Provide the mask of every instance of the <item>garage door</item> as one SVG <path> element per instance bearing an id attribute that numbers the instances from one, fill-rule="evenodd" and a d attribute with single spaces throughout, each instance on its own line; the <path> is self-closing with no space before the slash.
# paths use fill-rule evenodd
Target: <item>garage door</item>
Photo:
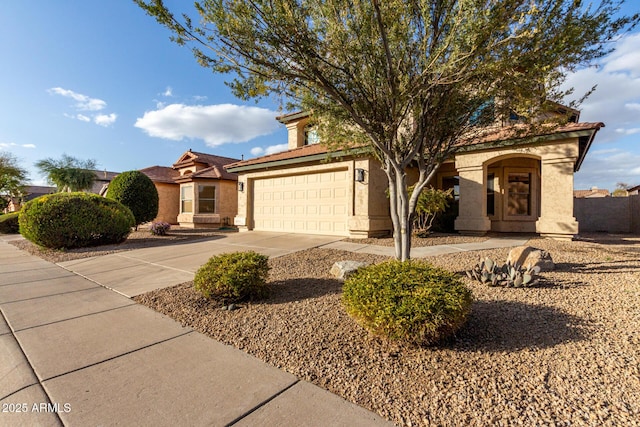
<path id="1" fill-rule="evenodd" d="M 301 175 L 258 179 L 254 180 L 254 224 L 256 230 L 307 233 L 348 236 L 347 220 L 348 208 L 348 186 L 349 182 L 347 170 L 334 171 Z"/>

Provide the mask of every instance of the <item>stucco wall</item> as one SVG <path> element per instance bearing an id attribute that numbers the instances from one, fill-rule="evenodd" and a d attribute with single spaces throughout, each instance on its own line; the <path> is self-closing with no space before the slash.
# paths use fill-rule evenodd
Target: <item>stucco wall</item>
<path id="1" fill-rule="evenodd" d="M 179 193 L 179 185 L 175 184 L 153 182 L 158 192 L 159 200 L 159 205 L 158 214 L 154 221 L 163 221 L 172 224 L 178 224 L 177 218 L 179 211 L 180 200 Z"/>
<path id="2" fill-rule="evenodd" d="M 181 226 L 191 228 L 215 228 L 227 225 L 225 221 L 228 221 L 228 225 L 233 225 L 235 216 L 237 215 L 238 207 L 237 182 L 228 180 L 201 180 L 203 179 L 184 183 L 180 186 L 185 187 L 191 187 L 191 195 L 193 202 L 193 212 L 179 213 L 177 219 Z M 198 206 L 198 185 L 215 186 L 215 213 L 201 213 L 197 212 Z M 180 206 L 179 193 L 176 206 Z"/>
<path id="3" fill-rule="evenodd" d="M 640 196 L 624 197 L 588 198 L 578 198 L 574 199 L 574 214 L 579 223 L 579 230 L 583 232 L 640 233 Z"/>

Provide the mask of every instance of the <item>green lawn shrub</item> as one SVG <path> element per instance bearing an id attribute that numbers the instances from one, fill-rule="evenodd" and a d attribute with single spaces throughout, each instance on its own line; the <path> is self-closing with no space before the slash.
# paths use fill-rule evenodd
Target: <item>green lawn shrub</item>
<path id="1" fill-rule="evenodd" d="M 362 268 L 344 282 L 342 300 L 347 313 L 366 329 L 375 335 L 386 339 L 420 345 L 432 345 L 455 334 L 466 321 L 471 309 L 472 301 L 472 293 L 454 273 L 434 267 L 423 261 L 410 261 L 402 262 L 394 260 Z"/>
<path id="2" fill-rule="evenodd" d="M 117 201 L 128 207 L 132 212 L 135 218 L 135 223 L 136 227 L 140 224 L 153 220 L 158 215 L 159 202 L 159 198 L 157 190 L 150 178 L 142 172 L 133 170 L 121 173 L 114 178 L 110 183 L 107 192 L 106 197 Z"/>
<path id="3" fill-rule="evenodd" d="M 250 251 L 221 254 L 213 257 L 197 271 L 194 280 L 194 287 L 207 298 L 219 300 L 225 304 L 262 298 L 268 294 L 268 289 L 266 285 L 269 269 L 267 256 Z"/>
<path id="4" fill-rule="evenodd" d="M 15 234 L 19 233 L 19 225 L 18 221 L 19 213 L 17 212 L 13 212 L 1 215 L 0 216 L 0 234 Z"/>
<path id="5" fill-rule="evenodd" d="M 58 249 L 63 248 L 73 248 L 118 243 L 126 239 L 135 223 L 133 215 L 127 207 L 118 202 L 94 194 L 75 192 L 77 193 L 58 193 L 42 196 L 26 203 L 20 212 L 19 219 L 20 233 L 29 240 L 41 246 Z"/>

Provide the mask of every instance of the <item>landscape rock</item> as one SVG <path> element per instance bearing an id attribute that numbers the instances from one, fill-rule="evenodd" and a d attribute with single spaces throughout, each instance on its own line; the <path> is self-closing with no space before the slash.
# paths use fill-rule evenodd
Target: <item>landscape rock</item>
<path id="1" fill-rule="evenodd" d="M 547 251 L 529 246 L 520 246 L 512 249 L 509 253 L 506 261 L 512 264 L 516 263 L 526 268 L 533 266 L 539 266 L 542 272 L 548 271 L 552 271 L 555 269 L 555 265 L 551 256 Z"/>
<path id="2" fill-rule="evenodd" d="M 360 268 L 369 265 L 369 263 L 362 262 L 358 261 L 353 261 L 348 260 L 344 261 L 339 261 L 334 263 L 330 271 L 331 274 L 338 279 L 345 280 L 356 271 Z"/>

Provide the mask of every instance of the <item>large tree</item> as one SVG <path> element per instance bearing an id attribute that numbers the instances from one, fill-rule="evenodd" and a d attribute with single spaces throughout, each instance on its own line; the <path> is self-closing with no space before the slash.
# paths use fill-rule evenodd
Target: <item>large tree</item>
<path id="1" fill-rule="evenodd" d="M 86 160 L 81 160 L 63 153 L 61 159 L 55 159 L 49 158 L 38 161 L 35 165 L 42 173 L 46 175 L 48 181 L 56 186 L 59 192 L 71 192 L 87 190 L 91 188 L 96 178 L 95 171 L 96 165 L 96 161 L 92 159 Z"/>
<path id="2" fill-rule="evenodd" d="M 5 208 L 11 198 L 23 196 L 24 185 L 27 179 L 27 171 L 19 166 L 17 158 L 9 152 L 0 152 L 0 210 Z"/>
<path id="3" fill-rule="evenodd" d="M 171 30 L 177 43 L 190 45 L 200 64 L 222 73 L 232 73 L 229 84 L 237 96 L 246 99 L 275 94 L 292 106 L 313 112 L 322 140 L 333 145 L 365 144 L 380 161 L 389 181 L 390 201 L 397 257 L 402 260 L 409 259 L 411 226 L 419 194 L 436 172 L 440 164 L 460 148 L 461 142 L 488 121 L 508 116 L 514 111 L 532 119 L 547 99 L 560 101 L 565 94 L 559 90 L 566 73 L 610 52 L 612 39 L 636 21 L 639 16 L 614 18 L 620 4 L 613 0 L 602 0 L 597 7 L 586 6 L 579 0 L 208 0 L 195 4 L 200 17 L 200 25 L 195 25 L 190 16 L 177 17 L 159 0 L 133 0 L 146 11 Z M 408 194 L 407 169 L 418 167 L 420 177 Z"/>

